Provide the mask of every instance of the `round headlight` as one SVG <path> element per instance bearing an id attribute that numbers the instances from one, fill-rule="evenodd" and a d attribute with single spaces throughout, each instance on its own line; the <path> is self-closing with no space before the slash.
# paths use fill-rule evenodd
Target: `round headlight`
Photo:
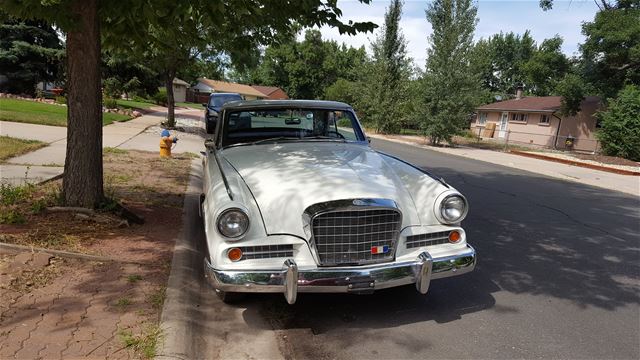
<path id="1" fill-rule="evenodd" d="M 440 214 L 443 220 L 447 223 L 457 223 L 463 220 L 467 213 L 467 205 L 466 201 L 462 196 L 458 195 L 450 195 L 445 198 L 441 203 L 440 210 Z"/>
<path id="2" fill-rule="evenodd" d="M 249 225 L 249 219 L 246 213 L 240 209 L 236 208 L 232 208 L 224 211 L 219 215 L 217 222 L 217 227 L 219 232 L 224 236 L 230 238 L 237 238 L 245 234 L 248 229 Z"/>

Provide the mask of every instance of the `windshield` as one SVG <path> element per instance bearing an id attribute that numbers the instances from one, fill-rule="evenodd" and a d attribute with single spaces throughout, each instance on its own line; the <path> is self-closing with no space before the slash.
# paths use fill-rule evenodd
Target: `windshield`
<path id="1" fill-rule="evenodd" d="M 237 101 L 242 100 L 241 96 L 237 94 L 227 94 L 225 95 L 215 95 L 210 97 L 209 106 L 210 107 L 218 108 L 222 107 L 225 103 L 232 101 Z"/>
<path id="2" fill-rule="evenodd" d="M 348 111 L 324 109 L 316 109 L 270 108 L 270 109 L 250 111 L 228 111 L 225 115 L 224 126 L 222 134 L 222 146 L 241 144 L 250 144 L 280 141 L 366 141 L 353 112 Z"/>

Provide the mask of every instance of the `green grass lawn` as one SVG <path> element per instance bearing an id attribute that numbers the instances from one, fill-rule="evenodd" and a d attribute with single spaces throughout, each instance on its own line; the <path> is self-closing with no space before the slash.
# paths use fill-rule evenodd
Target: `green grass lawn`
<path id="1" fill-rule="evenodd" d="M 67 122 L 67 107 L 63 106 L 41 103 L 32 101 L 2 98 L 0 101 L 0 120 L 5 121 L 20 122 L 44 125 L 61 126 L 66 126 Z M 114 122 L 126 121 L 131 119 L 129 116 L 111 113 L 103 113 L 103 125 L 107 125 Z"/>
<path id="2" fill-rule="evenodd" d="M 177 102 L 176 101 L 175 106 L 192 108 L 195 109 L 202 110 L 205 108 L 199 103 L 181 102 Z"/>
<path id="3" fill-rule="evenodd" d="M 0 136 L 0 162 L 19 155 L 36 150 L 43 147 L 47 145 L 46 143 L 35 140 L 27 140 L 19 139 L 7 136 Z"/>
<path id="4" fill-rule="evenodd" d="M 136 109 L 149 109 L 153 106 L 157 106 L 156 104 L 148 102 L 129 100 L 118 99 L 116 101 L 118 105 L 119 106 L 123 108 Z"/>

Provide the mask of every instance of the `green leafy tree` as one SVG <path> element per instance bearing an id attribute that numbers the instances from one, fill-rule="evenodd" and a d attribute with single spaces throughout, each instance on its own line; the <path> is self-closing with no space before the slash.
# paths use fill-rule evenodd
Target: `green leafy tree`
<path id="1" fill-rule="evenodd" d="M 566 116 L 575 116 L 580 110 L 580 106 L 588 92 L 588 87 L 580 76 L 570 73 L 565 76 L 557 85 L 555 92 L 562 97 L 561 102 L 560 114 Z"/>
<path id="2" fill-rule="evenodd" d="M 135 95 L 145 97 L 149 97 L 158 91 L 158 86 L 161 84 L 159 80 L 159 74 L 148 66 L 144 60 L 135 59 L 135 58 L 111 51 L 104 51 L 102 58 L 102 67 L 103 87 L 107 88 L 107 81 L 115 81 L 110 79 L 114 79 L 121 84 L 115 97 L 119 97 L 124 92 L 126 96 Z"/>
<path id="3" fill-rule="evenodd" d="M 364 120 L 375 126 L 376 131 L 384 133 L 398 133 L 405 124 L 409 121 L 410 115 L 407 110 L 410 96 L 409 89 L 409 81 L 412 73 L 411 60 L 407 55 L 406 41 L 399 26 L 403 4 L 400 0 L 392 0 L 385 14 L 385 21 L 380 33 L 371 45 L 373 54 L 371 62 L 365 74 L 365 82 L 363 90 L 366 95 L 366 100 L 363 104 L 366 116 Z"/>
<path id="4" fill-rule="evenodd" d="M 325 100 L 339 101 L 347 103 L 351 105 L 356 109 L 358 109 L 359 100 L 358 93 L 358 83 L 341 78 L 339 78 L 332 84 L 325 89 L 324 96 Z"/>
<path id="5" fill-rule="evenodd" d="M 472 72 L 470 62 L 473 35 L 477 21 L 476 17 L 477 9 L 470 0 L 435 0 L 427 7 L 426 16 L 434 31 L 429 38 L 430 45 L 423 82 L 422 101 L 421 111 L 419 115 L 421 130 L 425 135 L 430 137 L 432 144 L 438 144 L 443 140 L 450 141 L 452 136 L 459 133 L 468 126 L 471 115 L 480 98 L 480 91 L 477 78 Z"/>
<path id="6" fill-rule="evenodd" d="M 640 87 L 633 85 L 627 85 L 618 95 L 615 99 L 610 99 L 607 110 L 596 113 L 600 122 L 601 128 L 597 133 L 598 138 L 602 141 L 602 149 L 605 154 L 613 156 L 619 156 L 636 161 L 640 161 Z"/>
<path id="7" fill-rule="evenodd" d="M 63 184 L 63 196 L 65 205 L 95 207 L 104 200 L 102 155 L 101 48 L 117 50 L 148 51 L 155 56 L 160 57 L 175 48 L 176 42 L 182 40 L 186 43 L 184 49 L 189 48 L 194 34 L 210 40 L 210 48 L 221 53 L 229 53 L 232 58 L 238 58 L 255 48 L 255 44 L 270 43 L 277 34 L 289 32 L 296 26 L 326 25 L 337 27 L 341 33 L 353 34 L 359 31 L 370 31 L 376 26 L 371 23 L 343 23 L 339 18 L 341 13 L 335 1 L 312 0 L 303 2 L 275 2 L 271 0 L 241 1 L 225 1 L 193 0 L 178 1 L 158 0 L 108 1 L 88 0 L 62 0 L 52 1 L 30 0 L 0 0 L 0 5 L 6 13 L 24 19 L 43 19 L 55 25 L 66 33 L 68 107 L 67 148 Z M 181 51 L 172 58 L 166 59 L 165 77 L 168 81 L 174 69 L 175 60 L 191 54 L 191 47 L 189 53 Z"/>
<path id="8" fill-rule="evenodd" d="M 0 91 L 4 92 L 34 95 L 37 82 L 48 82 L 57 80 L 61 70 L 64 50 L 56 31 L 48 24 L 40 20 L 31 20 L 23 21 L 10 18 L 0 23 L 0 69 L 0 73 L 7 77 L 7 81 L 0 85 Z"/>
<path id="9" fill-rule="evenodd" d="M 480 39 L 473 47 L 470 55 L 471 69 L 474 74 L 478 74 L 483 88 L 493 95 L 498 95 L 505 98 L 515 93 L 516 87 L 527 83 L 527 75 L 524 69 L 536 52 L 536 45 L 528 30 L 522 36 L 512 32 L 495 34 L 487 39 Z"/>
<path id="10" fill-rule="evenodd" d="M 539 96 L 547 96 L 551 94 L 559 82 L 567 73 L 570 69 L 570 63 L 566 56 L 562 53 L 561 48 L 563 41 L 561 37 L 556 36 L 549 39 L 545 39 L 535 51 L 529 60 L 523 65 L 522 69 L 524 76 L 524 82 L 527 92 Z"/>
<path id="11" fill-rule="evenodd" d="M 323 40 L 321 34 L 318 30 L 306 30 L 303 41 L 296 41 L 294 36 L 283 39 L 277 44 L 267 47 L 257 67 L 239 76 L 234 73 L 234 78 L 243 82 L 282 87 L 291 98 L 314 99 L 322 98 L 325 93 L 325 89 L 340 79 L 353 81 L 359 78 L 358 72 L 363 66 L 366 61 L 366 53 L 363 47 L 357 49 L 344 45 L 340 45 L 336 42 Z"/>
<path id="12" fill-rule="evenodd" d="M 590 83 L 603 98 L 613 98 L 627 84 L 640 84 L 640 1 L 619 1 L 615 7 L 610 7 L 597 13 L 593 22 L 583 23 L 582 31 L 586 38 L 584 43 L 580 47 L 582 55 L 583 76 L 586 82 Z"/>

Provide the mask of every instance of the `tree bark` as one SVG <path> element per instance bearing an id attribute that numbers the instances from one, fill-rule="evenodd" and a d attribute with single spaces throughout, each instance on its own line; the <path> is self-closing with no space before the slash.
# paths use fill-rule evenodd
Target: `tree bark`
<path id="1" fill-rule="evenodd" d="M 65 205 L 94 208 L 104 200 L 103 185 L 102 139 L 102 104 L 100 62 L 100 25 L 97 0 L 75 0 L 71 5 L 71 12 L 78 19 L 78 23 L 67 34 L 66 50 L 67 54 L 68 78 L 66 83 L 68 96 L 67 135 L 67 144 L 63 183 L 63 193 Z"/>
<path id="2" fill-rule="evenodd" d="M 166 80 L 167 102 L 168 115 L 167 116 L 167 127 L 171 128 L 175 127 L 175 107 L 173 87 L 173 79 L 175 78 L 176 70 L 169 70 L 167 73 Z"/>

